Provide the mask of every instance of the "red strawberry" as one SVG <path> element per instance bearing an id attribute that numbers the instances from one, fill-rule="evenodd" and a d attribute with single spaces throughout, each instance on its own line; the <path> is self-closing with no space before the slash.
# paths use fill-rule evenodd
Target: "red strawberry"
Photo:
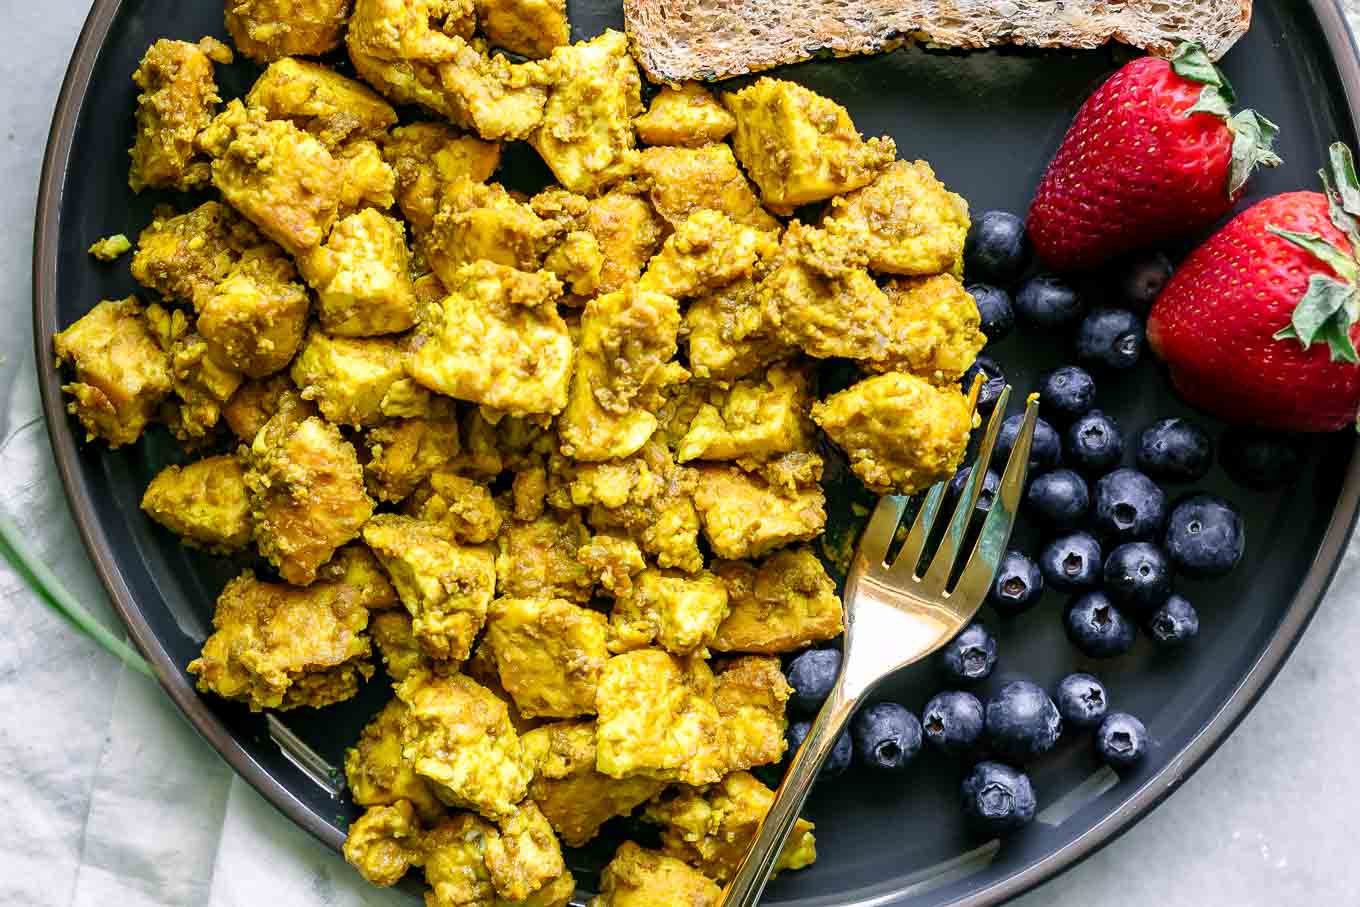
<path id="1" fill-rule="evenodd" d="M 1250 109 L 1231 116 L 1234 93 L 1226 79 L 1197 45 L 1186 43 L 1169 60 L 1145 56 L 1122 67 L 1083 104 L 1040 183 L 1028 215 L 1028 231 L 1040 259 L 1058 270 L 1090 269 L 1122 254 L 1207 228 L 1230 210 L 1257 164 L 1274 166 L 1280 161 L 1270 148 L 1278 127 Z"/>
<path id="2" fill-rule="evenodd" d="M 1227 420 L 1292 431 L 1333 431 L 1356 421 L 1360 401 L 1360 359 L 1354 344 L 1360 339 L 1359 230 L 1360 190 L 1349 149 L 1336 143 L 1329 154 L 1336 185 L 1322 172 L 1326 193 L 1297 191 L 1268 198 L 1237 216 L 1187 258 L 1160 295 L 1149 316 L 1147 334 L 1152 349 L 1168 363 L 1173 384 L 1188 401 Z"/>

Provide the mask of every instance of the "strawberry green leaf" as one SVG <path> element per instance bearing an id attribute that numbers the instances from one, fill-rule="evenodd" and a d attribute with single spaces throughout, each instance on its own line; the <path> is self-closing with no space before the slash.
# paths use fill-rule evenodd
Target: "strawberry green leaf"
<path id="1" fill-rule="evenodd" d="M 1349 335 L 1349 331 L 1336 319 L 1332 319 L 1324 325 L 1318 336 L 1319 341 L 1326 342 L 1329 348 L 1331 361 L 1352 364 L 1360 364 L 1360 353 L 1357 352 Z"/>
<path id="2" fill-rule="evenodd" d="M 1236 99 L 1235 92 L 1226 77 L 1214 64 L 1201 46 L 1192 42 L 1183 42 L 1176 50 L 1170 60 L 1170 65 L 1175 73 L 1185 79 L 1201 83 L 1207 86 L 1215 88 L 1225 104 L 1230 106 Z M 1202 93 L 1200 104 L 1205 101 Z"/>
<path id="3" fill-rule="evenodd" d="M 1328 344 L 1332 361 L 1360 363 L 1360 358 L 1350 338 L 1350 331 L 1360 305 L 1360 296 L 1354 286 L 1342 283 L 1322 274 L 1315 274 L 1310 277 L 1308 290 L 1295 308 L 1289 325 L 1275 334 L 1273 339 L 1296 339 L 1306 351 L 1317 341 Z"/>
<path id="4" fill-rule="evenodd" d="M 1357 175 L 1351 151 L 1344 143 L 1338 142 L 1331 145 L 1329 149 L 1329 157 L 1331 168 L 1336 180 L 1336 188 L 1343 210 L 1354 217 L 1360 217 L 1360 179 Z"/>
<path id="5" fill-rule="evenodd" d="M 1337 228 L 1344 232 L 1350 241 L 1353 250 L 1360 250 L 1360 222 L 1349 212 L 1345 210 L 1344 201 L 1327 170 L 1325 168 L 1318 171 L 1324 187 L 1324 192 L 1327 197 L 1329 212 L 1329 218 Z"/>
<path id="6" fill-rule="evenodd" d="M 1205 85 L 1202 90 L 1197 101 L 1185 112 L 1186 116 L 1196 113 L 1206 113 L 1227 121 L 1231 114 L 1231 101 L 1224 96 L 1218 87 L 1211 85 Z"/>
<path id="7" fill-rule="evenodd" d="M 1228 190 L 1230 197 L 1241 191 L 1257 166 L 1276 167 L 1282 162 L 1273 149 L 1273 143 L 1278 131 L 1276 124 L 1252 110 L 1245 110 L 1227 119 L 1227 126 L 1233 136 L 1232 154 Z"/>
<path id="8" fill-rule="evenodd" d="M 1267 231 L 1282 238 L 1309 253 L 1328 266 L 1339 276 L 1352 285 L 1357 278 L 1357 264 L 1355 260 L 1338 249 L 1316 234 L 1291 231 L 1268 225 Z"/>

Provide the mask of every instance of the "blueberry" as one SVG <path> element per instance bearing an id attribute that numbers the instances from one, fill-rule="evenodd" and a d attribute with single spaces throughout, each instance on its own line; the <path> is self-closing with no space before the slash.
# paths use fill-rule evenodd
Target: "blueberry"
<path id="1" fill-rule="evenodd" d="M 1173 509 L 1167 525 L 1165 546 L 1176 568 L 1191 576 L 1202 578 L 1222 576 L 1231 571 L 1242 558 L 1245 542 L 1245 527 L 1238 513 L 1227 501 L 1209 494 L 1194 494 L 1178 502 Z"/>
<path id="2" fill-rule="evenodd" d="M 1061 459 L 1061 444 L 1058 434 L 1049 423 L 1041 418 L 1037 420 L 1032 442 L 1029 463 L 1029 476 L 1031 477 L 1047 469 L 1057 466 Z M 994 462 L 1005 464 L 1023 424 L 1024 414 L 1016 414 L 1006 419 L 999 430 L 995 446 Z"/>
<path id="3" fill-rule="evenodd" d="M 1041 379 L 1039 392 L 1042 411 L 1054 421 L 1066 423 L 1090 411 L 1094 405 L 1096 390 L 1094 378 L 1084 368 L 1069 365 L 1058 368 L 1048 373 Z"/>
<path id="4" fill-rule="evenodd" d="M 1029 681 L 1021 680 L 1006 683 L 986 705 L 986 731 L 989 744 L 997 753 L 1009 759 L 1024 761 L 1043 755 L 1055 746 L 1061 734 L 1062 724 L 1057 708 L 1042 687 Z"/>
<path id="5" fill-rule="evenodd" d="M 989 594 L 989 601 L 998 612 L 1008 615 L 1015 615 L 1026 611 L 1038 601 L 1044 591 L 1044 580 L 1037 564 L 1021 552 L 1008 550 L 1000 565 Z"/>
<path id="6" fill-rule="evenodd" d="M 864 708 L 853 718 L 851 734 L 855 750 L 862 764 L 874 769 L 887 772 L 898 772 L 906 768 L 919 752 L 922 745 L 922 725 L 912 712 L 898 703 L 882 702 Z"/>
<path id="7" fill-rule="evenodd" d="M 1116 712 L 1105 716 L 1096 733 L 1096 748 L 1101 758 L 1112 767 L 1118 769 L 1131 767 L 1141 761 L 1146 755 L 1149 745 L 1147 729 L 1140 720 L 1126 713 Z"/>
<path id="8" fill-rule="evenodd" d="M 990 676 L 997 662 L 997 643 L 982 625 L 974 623 L 966 628 L 941 649 L 941 663 L 944 673 L 950 680 L 960 683 L 968 683 L 980 681 Z"/>
<path id="9" fill-rule="evenodd" d="M 786 673 L 788 682 L 793 689 L 789 702 L 795 711 L 810 715 L 816 714 L 833 689 L 840 671 L 841 653 L 838 649 L 812 649 L 800 654 L 789 663 Z"/>
<path id="10" fill-rule="evenodd" d="M 1219 446 L 1221 463 L 1228 474 L 1235 482 L 1253 490 L 1268 491 L 1285 486 L 1296 480 L 1303 460 L 1303 453 L 1299 439 L 1287 435 L 1240 427 L 1231 427 L 1224 432 Z"/>
<path id="11" fill-rule="evenodd" d="M 1173 270 L 1170 260 L 1162 253 L 1152 253 L 1127 261 L 1117 276 L 1115 286 L 1119 299 L 1123 305 L 1140 312 L 1148 311 L 1170 278 Z"/>
<path id="12" fill-rule="evenodd" d="M 985 413 L 991 412 L 1005 387 L 1006 380 L 1000 366 L 993 358 L 979 355 L 961 378 L 961 389 L 966 396 L 970 392 L 975 378 L 978 374 L 983 375 L 983 384 L 980 390 L 977 405 L 979 411 Z"/>
<path id="13" fill-rule="evenodd" d="M 1099 410 L 1093 410 L 1077 418 L 1069 425 L 1065 437 L 1065 452 L 1068 463 L 1077 469 L 1093 474 L 1101 474 L 1115 467 L 1122 457 L 1124 446 L 1122 431 L 1114 420 Z"/>
<path id="14" fill-rule="evenodd" d="M 962 809 L 970 825 L 978 832 L 988 835 L 1002 834 L 1022 827 L 1033 820 L 1036 808 L 1036 800 L 1030 779 L 1022 772 L 998 762 L 986 761 L 976 764 L 961 785 Z"/>
<path id="15" fill-rule="evenodd" d="M 1082 322 L 1078 330 L 1075 345 L 1077 359 L 1084 364 L 1115 370 L 1123 370 L 1133 367 L 1140 360 L 1145 342 L 1144 323 L 1138 315 L 1128 310 L 1107 308 L 1094 310 Z"/>
<path id="16" fill-rule="evenodd" d="M 1034 277 L 1024 283 L 1015 297 L 1015 307 L 1019 315 L 1032 325 L 1043 328 L 1059 328 L 1074 324 L 1081 319 L 1085 309 L 1084 301 L 1073 286 L 1058 276 L 1043 274 Z"/>
<path id="17" fill-rule="evenodd" d="M 1199 480 L 1207 474 L 1213 462 L 1213 445 L 1210 436 L 1196 424 L 1180 418 L 1166 418 L 1157 421 L 1143 430 L 1138 437 L 1135 450 L 1137 466 L 1154 479 L 1170 482 L 1190 482 Z"/>
<path id="18" fill-rule="evenodd" d="M 1048 544 L 1039 555 L 1039 566 L 1047 585 L 1056 590 L 1066 592 L 1078 591 L 1096 586 L 1100 580 L 1103 558 L 1101 546 L 1094 536 L 1084 531 L 1075 531 L 1059 537 Z"/>
<path id="19" fill-rule="evenodd" d="M 1078 523 L 1088 512 L 1090 500 L 1089 488 L 1085 479 L 1071 469 L 1055 469 L 1039 476 L 1032 481 L 1026 491 L 1025 502 L 1030 511 L 1048 524 L 1059 527 L 1066 527 Z"/>
<path id="20" fill-rule="evenodd" d="M 972 694 L 964 691 L 946 691 L 935 696 L 926 705 L 922 713 L 922 727 L 926 740 L 945 753 L 960 754 L 970 751 L 983 736 L 985 721 L 984 708 L 980 700 Z"/>
<path id="21" fill-rule="evenodd" d="M 1134 542 L 1121 545 L 1113 550 L 1106 560 L 1103 572 L 1104 590 L 1117 605 L 1136 615 L 1148 615 L 1166 601 L 1172 590 L 1172 567 L 1166 554 L 1156 545 L 1146 542 Z"/>
<path id="22" fill-rule="evenodd" d="M 1065 615 L 1065 627 L 1069 640 L 1085 655 L 1098 658 L 1106 658 L 1124 654 L 1132 647 L 1135 637 L 1135 627 L 1118 610 L 1106 594 L 1099 591 L 1092 591 L 1079 596 L 1070 603 Z"/>
<path id="23" fill-rule="evenodd" d="M 1108 694 L 1103 684 L 1094 676 L 1084 673 L 1074 673 L 1066 676 L 1057 685 L 1054 698 L 1055 703 L 1064 722 L 1076 728 L 1086 729 L 1096 727 L 1105 716 L 1108 706 Z"/>
<path id="24" fill-rule="evenodd" d="M 979 491 L 975 510 L 983 512 L 989 512 L 996 495 L 999 491 L 1001 477 L 997 472 L 989 469 L 984 476 L 982 486 Z M 971 476 L 973 466 L 969 465 L 959 470 L 949 482 L 946 493 L 949 501 L 956 501 L 961 497 Z"/>
<path id="25" fill-rule="evenodd" d="M 1166 519 L 1166 501 L 1164 493 L 1150 478 L 1134 469 L 1124 468 L 1113 471 L 1097 481 L 1094 493 L 1094 523 L 1099 532 L 1113 539 L 1128 541 L 1153 538 L 1161 531 Z"/>
<path id="26" fill-rule="evenodd" d="M 1003 289 L 989 284 L 972 284 L 965 289 L 975 300 L 980 315 L 980 328 L 990 343 L 999 342 L 1011 333 L 1015 325 L 1015 316 L 1011 297 L 1009 293 Z"/>
<path id="27" fill-rule="evenodd" d="M 988 210 L 973 219 L 966 238 L 964 253 L 965 272 L 970 279 L 979 279 L 1008 286 L 1015 282 L 1027 267 L 1031 254 L 1031 248 L 1023 220 L 1013 213 L 999 210 Z"/>
<path id="28" fill-rule="evenodd" d="M 1199 628 L 1199 616 L 1189 601 L 1179 595 L 1173 594 L 1158 608 L 1153 612 L 1148 622 L 1148 632 L 1160 646 L 1167 648 L 1177 648 L 1186 644 L 1197 635 Z"/>
<path id="29" fill-rule="evenodd" d="M 843 730 L 837 739 L 831 752 L 818 772 L 818 780 L 828 780 L 845 773 L 853 761 L 854 749 L 849 730 Z M 797 721 L 789 724 L 786 734 L 788 745 L 785 759 L 790 759 L 806 738 L 813 724 L 809 721 Z"/>

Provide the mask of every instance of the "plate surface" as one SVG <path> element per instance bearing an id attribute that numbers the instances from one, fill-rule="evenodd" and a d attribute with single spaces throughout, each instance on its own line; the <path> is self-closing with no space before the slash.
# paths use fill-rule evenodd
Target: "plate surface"
<path id="1" fill-rule="evenodd" d="M 888 783 L 859 773 L 818 790 L 808 808 L 818 827 L 820 859 L 813 869 L 775 880 L 765 903 L 804 906 L 998 904 L 1069 866 L 1118 835 L 1175 789 L 1235 726 L 1282 664 L 1316 608 L 1349 537 L 1360 499 L 1360 463 L 1352 437 L 1317 438 L 1297 485 L 1278 495 L 1253 495 L 1236 488 L 1217 470 L 1201 485 L 1240 504 L 1250 529 L 1244 565 L 1228 581 L 1179 584 L 1201 611 L 1204 632 L 1192 652 L 1177 657 L 1155 652 L 1144 638 L 1128 657 L 1102 664 L 1080 658 L 1063 638 L 1056 595 L 1016 621 L 982 618 L 1000 639 L 1001 668 L 981 694 L 1020 674 L 1049 685 L 1074 667 L 1100 673 L 1119 706 L 1143 717 L 1156 740 L 1147 763 L 1115 785 L 1078 734 L 1032 771 L 1042 811 L 1036 825 L 1001 846 L 967 837 L 955 801 L 960 767 L 928 753 L 905 782 Z M 223 756 L 285 814 L 335 848 L 354 812 L 305 758 L 308 747 L 333 766 L 388 694 L 380 677 L 349 703 L 317 713 L 288 713 L 279 724 L 195 691 L 183 669 L 208 633 L 215 594 L 240 565 L 188 551 L 139 513 L 139 496 L 159 468 L 182 457 L 172 439 L 159 430 L 117 454 L 79 440 L 78 426 L 64 412 L 48 338 L 102 300 L 136 292 L 124 259 L 108 267 L 84 253 L 93 239 L 120 231 L 135 236 L 165 196 L 133 196 L 125 186 L 136 89 L 129 78 L 146 46 L 159 37 L 223 36 L 220 0 L 98 0 L 82 34 L 54 117 L 38 208 L 34 324 L 48 429 L 76 520 L 113 600 L 174 701 Z M 910 50 L 874 58 L 806 63 L 778 71 L 846 105 L 863 133 L 894 135 L 902 157 L 928 159 L 948 186 L 964 195 L 973 207 L 1021 210 L 1081 100 L 1130 54 L 1125 50 L 1038 52 L 1010 49 L 962 54 Z M 1257 175 L 1245 203 L 1277 191 L 1314 187 L 1323 148 L 1337 138 L 1355 144 L 1356 129 L 1347 95 L 1360 92 L 1360 64 L 1336 0 L 1258 2 L 1253 30 L 1222 63 L 1243 99 L 1279 123 L 1284 167 Z M 1145 363 L 1134 374 L 1102 385 L 1099 404 L 1132 432 L 1158 416 L 1191 414 L 1170 393 L 1155 364 Z M 994 349 L 1013 383 L 1024 390 L 1063 358 L 1060 344 L 1022 331 Z M 918 709 L 940 686 L 932 665 L 911 670 L 882 694 Z M 579 38 L 622 23 L 616 3 L 572 2 L 572 21 Z M 508 181 L 530 187 L 546 174 L 529 150 L 508 155 Z M 571 856 L 585 887 L 609 854 L 614 836 Z M 227 97 L 244 92 L 256 70 L 238 63 L 220 77 Z M 613 832 L 645 835 L 621 820 Z"/>

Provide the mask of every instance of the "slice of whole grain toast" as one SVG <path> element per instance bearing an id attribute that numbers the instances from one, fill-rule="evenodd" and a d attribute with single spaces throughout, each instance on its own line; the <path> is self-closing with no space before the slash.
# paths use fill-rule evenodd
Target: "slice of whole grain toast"
<path id="1" fill-rule="evenodd" d="M 1182 40 L 1198 41 L 1214 60 L 1222 56 L 1249 29 L 1252 0 L 891 0 L 624 0 L 627 29 L 636 56 L 651 80 L 662 82 L 719 79 L 807 59 L 821 52 L 848 55 L 886 51 L 913 41 L 951 48 L 975 48 L 1009 44 L 1049 47 L 1090 48 L 1115 40 L 1167 55 Z"/>

